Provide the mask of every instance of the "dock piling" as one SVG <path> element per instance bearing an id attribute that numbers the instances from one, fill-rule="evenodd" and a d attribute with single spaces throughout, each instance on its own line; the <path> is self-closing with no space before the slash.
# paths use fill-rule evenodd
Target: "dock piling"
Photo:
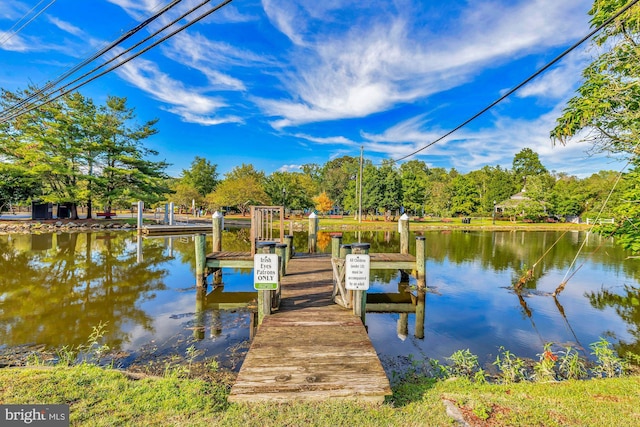
<path id="1" fill-rule="evenodd" d="M 416 277 L 418 281 L 418 288 L 426 288 L 426 254 L 425 250 L 426 244 L 424 236 L 416 236 Z"/>
<path id="2" fill-rule="evenodd" d="M 219 211 L 213 212 L 212 219 L 213 245 L 212 252 L 218 252 L 222 251 L 222 233 L 224 226 L 224 217 Z"/>
<path id="3" fill-rule="evenodd" d="M 409 254 L 409 215 L 403 214 L 400 218 L 398 222 L 399 231 L 400 235 L 400 254 Z"/>
<path id="4" fill-rule="evenodd" d="M 317 247 L 317 236 L 318 232 L 319 224 L 318 218 L 314 211 L 308 217 L 309 224 L 308 239 L 308 253 L 316 253 Z"/>
<path id="5" fill-rule="evenodd" d="M 207 278 L 206 269 L 206 234 L 196 234 L 195 237 L 196 273 L 196 287 L 206 287 L 206 276 Z"/>

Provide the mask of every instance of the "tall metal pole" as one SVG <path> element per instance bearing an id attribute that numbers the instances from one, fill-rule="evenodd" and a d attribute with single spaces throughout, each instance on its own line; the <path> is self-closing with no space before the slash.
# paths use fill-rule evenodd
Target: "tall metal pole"
<path id="1" fill-rule="evenodd" d="M 359 185 L 359 223 L 363 222 L 362 221 L 362 192 L 363 170 L 363 146 L 361 146 L 360 162 Z"/>

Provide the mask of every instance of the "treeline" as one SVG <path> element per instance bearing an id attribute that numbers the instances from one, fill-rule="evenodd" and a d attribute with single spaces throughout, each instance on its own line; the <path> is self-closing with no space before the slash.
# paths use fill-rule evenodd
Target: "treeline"
<path id="1" fill-rule="evenodd" d="M 96 106 L 93 101 L 76 92 L 60 98 L 9 121 L 0 123 L 0 207 L 10 204 L 39 200 L 67 205 L 70 209 L 72 218 L 77 218 L 77 206 L 81 204 L 87 206 L 90 217 L 93 204 L 97 203 L 108 212 L 113 208 L 128 205 L 136 199 L 151 203 L 164 200 L 170 191 L 168 177 L 164 172 L 168 163 L 148 160 L 157 153 L 144 147 L 143 140 L 156 133 L 155 120 L 139 125 L 133 124 L 135 117 L 134 110 L 126 105 L 126 98 L 109 97 L 104 105 Z M 10 111 L 31 97 L 33 90 L 18 92 L 1 91 L 0 102 L 3 111 Z"/>
<path id="2" fill-rule="evenodd" d="M 398 165 L 389 161 L 376 165 L 367 160 L 362 167 L 362 209 L 364 214 L 381 214 L 403 210 L 413 215 L 446 217 L 457 216 L 492 215 L 496 204 L 501 215 L 535 220 L 551 216 L 565 217 L 585 215 L 595 217 L 599 215 L 612 216 L 620 193 L 626 184 L 619 182 L 614 193 L 609 195 L 618 177 L 618 172 L 603 171 L 582 179 L 562 173 L 548 171 L 534 151 L 526 148 L 514 156 L 512 169 L 489 166 L 464 174 L 454 169 L 430 168 L 422 160 L 412 160 Z M 323 164 L 304 164 L 299 172 L 275 172 L 268 176 L 246 164 L 236 167 L 218 181 L 217 165 L 197 156 L 189 168 L 171 184 L 175 192 L 170 198 L 175 202 L 189 208 L 193 203 L 211 210 L 232 208 L 243 212 L 252 204 L 282 205 L 291 210 L 303 210 L 314 209 L 320 212 L 356 212 L 359 204 L 358 195 L 360 166 L 358 157 L 343 156 Z"/>
<path id="3" fill-rule="evenodd" d="M 221 178 L 214 163 L 198 156 L 176 179 L 166 175 L 166 162 L 148 160 L 157 153 L 144 147 L 144 140 L 155 133 L 155 121 L 135 125 L 135 113 L 124 98 L 109 97 L 104 105 L 98 105 L 76 92 L 0 125 L 0 205 L 28 203 L 34 199 L 70 206 L 71 218 L 77 218 L 77 206 L 86 206 L 90 217 L 95 203 L 103 210 L 130 208 L 132 203 L 142 199 L 148 207 L 171 201 L 188 209 L 193 206 L 211 211 L 233 209 L 244 213 L 252 205 L 283 205 L 289 210 L 305 210 L 355 212 L 359 208 L 360 157 L 343 156 L 323 164 L 304 164 L 299 172 L 275 172 L 268 175 L 249 164 L 238 165 Z M 613 215 L 621 192 L 632 183 L 622 180 L 613 195 L 608 196 L 617 178 L 617 173 L 604 171 L 582 179 L 559 172 L 549 172 L 533 150 L 526 148 L 514 156 L 511 169 L 489 166 L 465 174 L 454 169 L 432 168 L 419 159 L 399 164 L 387 161 L 377 165 L 367 159 L 362 166 L 362 211 L 366 214 L 406 211 L 413 215 L 446 217 L 457 216 L 491 215 L 496 204 L 504 215 L 537 219 L 547 216 Z M 5 110 L 31 94 L 28 90 L 21 93 L 2 92 L 1 103 Z M 509 199 L 520 191 L 522 197 Z"/>

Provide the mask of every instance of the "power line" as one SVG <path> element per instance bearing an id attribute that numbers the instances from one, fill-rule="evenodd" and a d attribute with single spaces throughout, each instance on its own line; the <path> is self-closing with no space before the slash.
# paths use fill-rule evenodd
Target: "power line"
<path id="1" fill-rule="evenodd" d="M 51 82 L 47 83 L 44 87 L 36 91 L 0 113 L 1 121 L 10 120 L 17 114 L 24 105 L 33 100 L 40 97 L 52 89 L 59 83 L 66 79 L 74 73 L 114 48 L 131 37 L 172 8 L 183 0 L 174 0 L 166 6 L 161 9 L 153 15 L 140 23 L 94 54 L 73 67 Z M 80 77 L 82 78 L 96 70 L 97 68 Z M 77 82 L 77 79 L 69 84 Z"/>
<path id="2" fill-rule="evenodd" d="M 121 62 L 94 76 L 89 79 L 74 86 L 68 89 L 62 90 L 61 93 L 52 98 L 47 99 L 38 105 L 33 105 L 7 118 L 0 119 L 0 124 L 7 122 L 47 104 L 54 101 L 67 94 L 116 69 L 132 60 L 178 33 L 184 30 L 208 16 L 231 2 L 233 0 L 225 0 L 212 8 L 212 9 L 204 13 L 188 23 L 165 36 L 144 49 L 125 59 Z M 207 0 L 200 5 L 192 10 L 196 9 L 202 5 L 209 2 L 211 0 Z"/>
<path id="3" fill-rule="evenodd" d="M 552 66 L 565 56 L 574 50 L 608 25 L 633 6 L 640 1 L 640 0 L 634 0 L 619 11 L 566 50 L 545 65 L 523 81 L 511 89 L 487 106 L 451 130 L 419 149 L 409 154 L 391 161 L 398 162 L 406 159 L 430 147 L 446 138 L 462 128 L 486 112 L 527 84 Z"/>
<path id="4" fill-rule="evenodd" d="M 41 4 L 46 0 L 42 0 L 38 3 L 21 18 L 10 28 L 3 38 L 0 39 L 0 47 L 6 43 L 40 15 L 53 4 L 57 0 L 53 0 L 18 28 L 14 30 L 15 27 L 30 14 Z"/>

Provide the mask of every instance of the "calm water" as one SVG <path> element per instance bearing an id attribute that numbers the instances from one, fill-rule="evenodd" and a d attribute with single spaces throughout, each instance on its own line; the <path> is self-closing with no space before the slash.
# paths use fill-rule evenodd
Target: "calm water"
<path id="1" fill-rule="evenodd" d="M 446 232 L 427 232 L 427 292 L 425 298 L 424 329 L 417 327 L 415 313 L 367 313 L 368 332 L 387 370 L 402 368 L 408 357 L 443 359 L 459 349 L 470 349 L 484 364 L 493 361 L 500 345 L 521 357 L 535 358 L 546 341 L 582 349 L 584 355 L 589 356 L 589 344 L 604 336 L 623 354 L 627 349 L 640 354 L 640 264 L 610 240 L 580 232 Z M 144 238 L 125 232 L 0 235 L 0 348 L 4 353 L 40 344 L 51 348 L 85 343 L 95 325 L 106 324 L 105 342 L 118 354 L 117 364 L 123 366 L 185 355 L 186 348 L 193 345 L 208 357 L 216 356 L 224 367 L 237 370 L 249 345 L 250 310 L 239 306 L 216 310 L 214 295 L 204 299 L 196 293 L 194 274 L 194 244 L 191 237 Z M 344 233 L 343 242 L 371 242 L 371 252 L 398 252 L 398 233 L 391 232 Z M 251 271 L 223 270 L 224 292 L 247 299 L 253 291 Z M 397 273 L 390 271 L 373 271 L 370 293 L 395 293 L 404 288 Z M 248 229 L 224 232 L 223 250 L 249 250 Z M 535 263 L 534 276 L 519 296 L 511 287 Z M 330 235 L 321 232 L 319 245 L 324 252 L 330 251 Z M 297 248 L 306 248 L 306 235 L 296 233 L 294 243 Z M 564 280 L 567 288 L 555 300 L 551 295 Z"/>

